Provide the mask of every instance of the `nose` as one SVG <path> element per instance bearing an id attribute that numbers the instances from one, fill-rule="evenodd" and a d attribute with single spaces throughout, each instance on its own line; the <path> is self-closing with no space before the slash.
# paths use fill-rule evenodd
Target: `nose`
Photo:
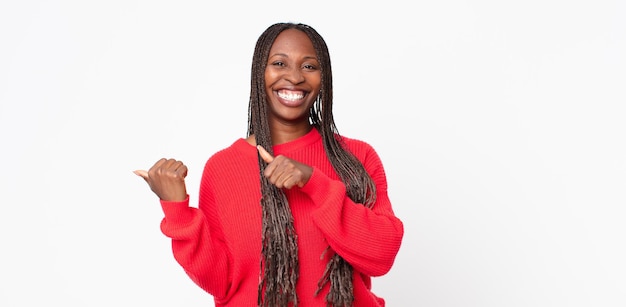
<path id="1" fill-rule="evenodd" d="M 304 75 L 301 70 L 300 67 L 293 67 L 287 71 L 285 75 L 285 79 L 293 84 L 297 84 L 301 83 L 305 81 L 305 79 Z"/>

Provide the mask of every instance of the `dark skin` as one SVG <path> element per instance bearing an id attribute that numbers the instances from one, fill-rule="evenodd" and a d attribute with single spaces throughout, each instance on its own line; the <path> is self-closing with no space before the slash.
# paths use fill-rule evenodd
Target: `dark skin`
<path id="1" fill-rule="evenodd" d="M 308 117 L 309 111 L 320 91 L 321 85 L 321 73 L 313 45 L 305 33 L 295 29 L 288 29 L 279 34 L 271 48 L 264 77 L 268 103 L 270 107 L 268 118 L 273 145 L 289 142 L 305 135 L 312 129 Z M 170 201 L 184 201 L 187 197 L 185 179 L 188 169 L 181 161 L 163 158 L 156 162 L 148 171 L 136 169 L 135 174 L 143 178 L 149 185 L 151 189 L 161 200 Z M 306 184 L 312 175 L 313 169 L 309 166 L 281 155 L 273 157 L 261 146 L 256 144 L 254 134 L 245 140 L 251 145 L 256 146 L 262 159 L 268 164 L 265 170 L 264 174 L 276 187 L 290 189 L 295 186 L 302 187 Z"/>

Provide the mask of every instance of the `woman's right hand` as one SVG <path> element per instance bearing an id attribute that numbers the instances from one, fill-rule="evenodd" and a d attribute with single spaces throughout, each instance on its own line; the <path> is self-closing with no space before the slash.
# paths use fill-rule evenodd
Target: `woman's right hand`
<path id="1" fill-rule="evenodd" d="M 153 192 L 158 196 L 160 200 L 167 201 L 184 201 L 187 197 L 186 186 L 184 181 L 188 170 L 186 166 L 180 161 L 173 159 L 168 159 L 162 158 L 153 165 L 148 171 L 142 170 L 138 170 L 134 171 L 135 174 L 143 178 L 148 184 Z"/>

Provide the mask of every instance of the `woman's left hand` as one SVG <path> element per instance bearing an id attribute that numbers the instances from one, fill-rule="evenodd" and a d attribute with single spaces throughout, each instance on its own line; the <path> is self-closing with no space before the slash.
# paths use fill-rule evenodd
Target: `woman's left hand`
<path id="1" fill-rule="evenodd" d="M 296 161 L 281 155 L 274 157 L 270 154 L 261 146 L 257 144 L 257 148 L 262 159 L 268 164 L 264 172 L 265 177 L 269 179 L 269 181 L 277 187 L 289 189 L 294 186 L 303 187 L 309 180 L 313 172 L 313 168 L 309 166 Z"/>

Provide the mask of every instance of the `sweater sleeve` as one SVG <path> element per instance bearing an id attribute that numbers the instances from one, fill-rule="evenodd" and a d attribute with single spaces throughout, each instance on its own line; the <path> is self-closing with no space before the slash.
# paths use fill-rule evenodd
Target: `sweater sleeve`
<path id="1" fill-rule="evenodd" d="M 315 168 L 310 179 L 302 189 L 313 200 L 317 207 L 312 216 L 315 223 L 324 234 L 331 248 L 352 265 L 356 270 L 371 276 L 380 276 L 385 274 L 391 269 L 400 247 L 404 232 L 403 225 L 400 219 L 395 216 L 388 196 L 386 177 L 382 163 L 375 151 L 371 149 L 362 162 L 375 183 L 376 187 L 376 201 L 372 208 L 368 208 L 351 200 L 347 195 L 343 181 L 331 179 L 320 170 Z"/>
<path id="2" fill-rule="evenodd" d="M 172 239 L 172 249 L 174 257 L 194 283 L 217 299 L 223 298 L 227 294 L 229 282 L 229 257 L 224 241 L 217 231 L 213 229 L 209 213 L 202 209 L 210 207 L 211 198 L 208 189 L 206 174 L 202 178 L 199 208 L 189 207 L 189 196 L 184 202 L 174 202 L 160 201 L 165 216 L 161 223 L 161 231 L 168 237 Z"/>

